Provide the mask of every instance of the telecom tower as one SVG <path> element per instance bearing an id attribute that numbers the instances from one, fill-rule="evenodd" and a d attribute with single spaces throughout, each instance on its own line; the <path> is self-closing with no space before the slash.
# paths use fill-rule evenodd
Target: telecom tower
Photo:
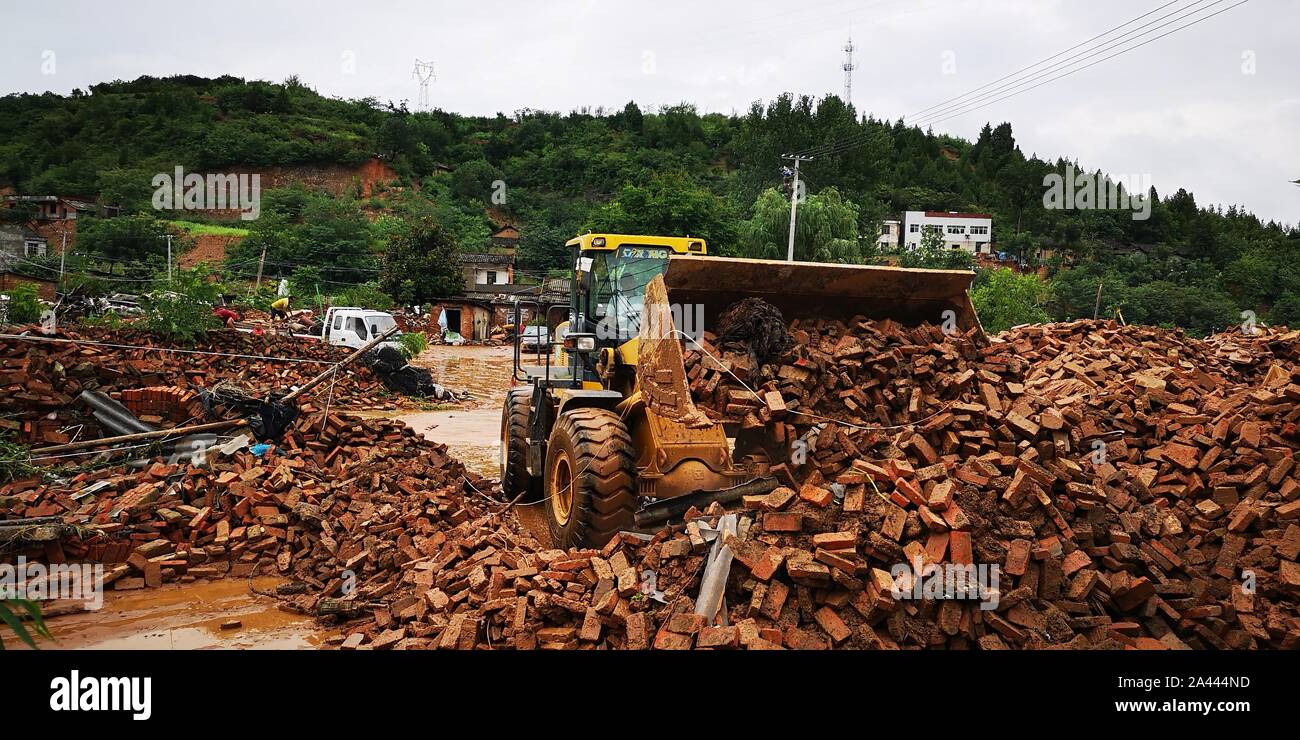
<path id="1" fill-rule="evenodd" d="M 434 62 L 424 62 L 416 58 L 413 72 L 413 77 L 417 78 L 420 83 L 417 110 L 429 110 L 429 82 L 436 79 L 434 71 Z"/>
<path id="2" fill-rule="evenodd" d="M 853 60 L 854 45 L 850 34 L 843 49 L 845 53 L 845 60 L 842 66 L 844 73 L 844 102 L 847 106 L 852 104 L 852 73 L 855 68 Z"/>

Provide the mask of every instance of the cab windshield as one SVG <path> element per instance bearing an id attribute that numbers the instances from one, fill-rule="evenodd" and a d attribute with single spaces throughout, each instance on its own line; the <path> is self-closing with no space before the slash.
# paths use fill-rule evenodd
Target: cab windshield
<path id="1" fill-rule="evenodd" d="M 646 286 L 657 275 L 663 273 L 667 266 L 670 250 L 664 247 L 626 245 L 609 252 L 593 253 L 592 278 L 588 310 L 597 323 L 598 339 L 608 340 L 613 339 L 620 343 L 638 336 Z"/>

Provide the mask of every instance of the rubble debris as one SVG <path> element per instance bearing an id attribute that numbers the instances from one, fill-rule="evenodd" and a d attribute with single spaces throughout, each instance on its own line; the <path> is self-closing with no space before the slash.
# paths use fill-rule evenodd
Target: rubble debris
<path id="1" fill-rule="evenodd" d="M 745 366 L 746 384 L 730 373 L 712 336 L 686 360 L 695 402 L 714 418 L 768 435 L 801 485 L 800 490 L 745 499 L 758 516 L 752 544 L 738 548 L 737 560 L 749 569 L 759 625 L 805 631 L 807 646 L 998 648 L 1091 647 L 1236 648 L 1300 646 L 1299 592 L 1288 583 L 1300 544 L 1300 490 L 1295 467 L 1300 393 L 1299 332 L 1192 339 L 1176 331 L 1092 321 L 1017 328 L 990 342 L 981 336 L 859 318 L 849 321 L 795 321 L 789 326 L 798 346 L 770 366 Z M 997 564 L 1001 573 L 992 609 L 970 600 L 894 598 L 902 579 L 891 567 L 907 565 Z M 798 607 L 761 611 L 781 568 Z"/>
<path id="2" fill-rule="evenodd" d="M 65 482 L 16 481 L 0 487 L 4 518 L 56 516 L 95 534 L 38 544 L 46 558 L 103 560 L 114 588 L 139 588 L 174 580 L 279 573 L 296 588 L 274 595 L 291 607 L 340 624 L 339 649 L 773 649 L 1294 648 L 1300 645 L 1300 485 L 1297 470 L 1300 333 L 1193 340 L 1178 332 L 1093 321 L 1019 328 L 995 338 L 860 319 L 790 322 L 796 345 L 774 362 L 756 366 L 743 350 L 726 354 L 709 338 L 685 359 L 694 402 L 705 412 L 763 436 L 786 456 L 769 460 L 779 487 L 742 496 L 739 517 L 713 502 L 652 535 L 621 533 L 599 550 L 546 550 L 494 497 L 495 489 L 400 423 L 312 413 L 297 420 L 283 444 L 258 457 L 243 449 L 202 469 L 156 463 L 140 475 L 116 467 L 83 472 Z M 930 567 L 997 567 L 997 583 L 932 583 Z M 724 546 L 733 559 L 718 601 L 716 586 Z M 95 496 L 77 499 L 78 491 L 100 485 Z"/>
<path id="3" fill-rule="evenodd" d="M 409 396 L 418 396 L 437 401 L 455 401 L 469 399 L 468 393 L 459 394 L 435 382 L 429 370 L 410 365 L 400 351 L 390 346 L 383 346 L 366 356 L 364 362 L 377 375 L 384 386 L 390 390 Z"/>
<path id="4" fill-rule="evenodd" d="M 778 308 L 760 298 L 750 297 L 736 303 L 720 316 L 718 323 L 718 343 L 723 345 L 737 343 L 744 345 L 756 365 L 766 364 L 773 359 L 778 358 L 791 348 L 794 341 L 786 329 L 786 321 Z"/>
<path id="5" fill-rule="evenodd" d="M 195 410 L 188 393 L 214 389 L 217 384 L 239 385 L 253 398 L 264 398 L 268 393 L 289 391 L 345 357 L 349 351 L 321 343 L 270 335 L 256 335 L 230 331 L 213 331 L 194 346 L 177 345 L 134 330 L 83 329 L 75 332 L 61 331 L 55 339 L 84 341 L 26 341 L 22 339 L 0 339 L 0 431 L 11 430 L 18 441 L 36 446 L 63 443 L 101 434 L 82 425 L 98 425 L 75 400 L 83 391 L 98 391 L 134 410 L 144 421 L 164 429 L 184 421 L 192 414 L 180 415 L 185 409 Z M 329 383 L 314 388 L 297 404 L 305 414 L 321 409 L 329 402 L 333 409 L 397 409 L 400 405 L 372 370 L 359 363 L 338 370 L 332 389 Z M 153 346 L 191 351 L 181 354 L 126 346 Z M 159 394 L 179 394 L 184 397 L 165 397 Z M 291 358 L 302 362 L 262 358 Z"/>

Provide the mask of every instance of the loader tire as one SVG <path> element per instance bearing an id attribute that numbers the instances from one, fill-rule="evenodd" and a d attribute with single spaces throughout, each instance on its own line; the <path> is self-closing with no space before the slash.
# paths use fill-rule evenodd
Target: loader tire
<path id="1" fill-rule="evenodd" d="M 635 456 L 627 427 L 617 414 L 603 409 L 583 408 L 564 412 L 557 419 L 548 444 L 543 490 L 548 527 L 554 548 L 601 547 L 621 530 L 633 528 L 636 502 Z"/>
<path id="2" fill-rule="evenodd" d="M 500 477 L 505 500 L 511 501 L 523 494 L 523 501 L 538 501 L 541 497 L 542 483 L 540 478 L 529 475 L 527 468 L 528 434 L 530 407 L 530 389 L 513 389 L 508 392 L 503 406 L 500 460 Z"/>

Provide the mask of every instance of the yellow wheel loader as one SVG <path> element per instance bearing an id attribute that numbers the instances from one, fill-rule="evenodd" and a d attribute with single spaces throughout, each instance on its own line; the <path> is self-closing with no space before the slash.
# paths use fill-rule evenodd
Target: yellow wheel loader
<path id="1" fill-rule="evenodd" d="M 709 420 L 691 401 L 682 354 L 722 312 L 737 302 L 755 295 L 780 309 L 787 320 L 813 317 L 846 319 L 858 315 L 910 323 L 955 321 L 962 330 L 979 325 L 968 296 L 972 272 L 708 257 L 706 242 L 696 238 L 589 233 L 566 242 L 574 259 L 567 317 L 553 332 L 552 351 L 538 357 L 522 354 L 516 338 L 513 376 L 521 385 L 509 391 L 504 404 L 501 429 L 501 480 L 507 498 L 542 501 L 554 547 L 601 546 L 621 530 L 649 530 L 680 518 L 692 505 L 702 509 L 714 501 L 728 503 L 775 488 L 770 454 L 733 454 L 735 430 Z M 520 301 L 515 308 L 514 325 L 519 326 L 530 301 Z M 534 316 L 546 316 L 537 303 Z"/>

